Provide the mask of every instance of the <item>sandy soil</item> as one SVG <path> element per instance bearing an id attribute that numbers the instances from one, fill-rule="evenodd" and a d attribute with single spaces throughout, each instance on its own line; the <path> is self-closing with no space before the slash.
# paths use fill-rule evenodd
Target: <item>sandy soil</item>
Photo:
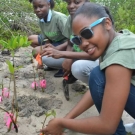
<path id="1" fill-rule="evenodd" d="M 87 86 L 83 83 L 79 81 L 77 81 L 69 86 L 70 92 L 70 99 L 68 102 L 65 98 L 63 92 L 62 82 L 62 78 L 54 78 L 53 76 L 56 71 L 57 70 L 51 71 L 38 70 L 42 73 L 40 74 L 45 74 L 45 78 L 47 82 L 47 87 L 43 93 L 39 87 L 36 91 L 31 88 L 31 83 L 34 81 L 33 76 L 34 78 L 32 63 L 31 64 L 31 59 L 28 54 L 31 54 L 31 47 L 27 47 L 29 48 L 21 48 L 16 52 L 15 63 L 16 66 L 23 66 L 16 74 L 16 84 L 18 100 L 19 109 L 18 126 L 19 132 L 17 133 L 13 130 L 8 133 L 5 124 L 3 117 L 5 113 L 0 110 L 0 135 L 16 135 L 14 134 L 23 135 L 36 135 L 40 134 L 38 133 L 42 126 L 43 121 L 45 117 L 44 113 L 49 110 L 55 109 L 54 110 L 56 111 L 57 117 L 62 117 L 72 109 L 76 103 L 80 100 L 83 95 L 82 93 L 83 93 L 88 90 L 88 86 Z M 4 87 L 8 87 L 9 85 L 9 73 L 5 60 L 9 60 L 12 61 L 12 58 L 9 56 L 4 56 L 0 55 L 0 82 L 1 84 L 3 78 L 4 86 Z M 9 111 L 10 111 L 11 107 L 12 91 L 13 82 L 11 82 L 11 95 L 9 99 L 4 99 L 4 100 L 0 105 L 2 107 Z M 94 105 L 93 107 L 79 117 L 80 118 L 91 116 L 95 116 L 99 114 L 98 113 Z M 129 115 L 124 112 L 123 115 L 123 119 L 125 124 L 126 123 L 133 122 L 133 120 Z M 65 134 L 66 135 L 84 135 L 82 134 L 67 130 Z M 47 119 L 46 124 L 51 118 L 51 117 Z M 38 77 L 36 77 L 37 82 L 38 81 Z M 79 92 L 82 91 L 84 92 Z"/>

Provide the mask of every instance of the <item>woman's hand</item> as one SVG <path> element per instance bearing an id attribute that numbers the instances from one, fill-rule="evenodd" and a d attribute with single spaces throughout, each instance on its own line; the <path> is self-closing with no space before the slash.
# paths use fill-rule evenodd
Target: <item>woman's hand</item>
<path id="1" fill-rule="evenodd" d="M 62 56 L 62 52 L 50 47 L 46 47 L 48 48 L 43 48 L 41 55 L 43 58 L 43 56 L 52 57 L 56 59 L 61 58 L 62 58 L 63 54 Z"/>
<path id="2" fill-rule="evenodd" d="M 71 70 L 71 66 L 73 62 L 73 60 L 71 59 L 65 59 L 62 64 L 63 72 L 64 70 L 64 75 L 62 76 L 66 76 L 70 74 Z"/>
<path id="3" fill-rule="evenodd" d="M 50 120 L 46 128 L 42 129 L 40 132 L 44 133 L 46 135 L 63 135 L 63 129 L 61 125 L 61 119 L 59 118 L 55 118 L 52 120 Z"/>

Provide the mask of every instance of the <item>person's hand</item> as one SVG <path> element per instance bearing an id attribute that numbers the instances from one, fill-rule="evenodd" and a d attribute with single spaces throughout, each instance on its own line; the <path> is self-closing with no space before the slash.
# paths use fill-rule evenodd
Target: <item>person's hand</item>
<path id="1" fill-rule="evenodd" d="M 50 47 L 46 47 L 48 48 L 44 48 L 42 51 L 41 56 L 44 57 L 42 56 L 52 57 L 56 59 L 63 57 L 62 56 L 62 52 Z"/>
<path id="2" fill-rule="evenodd" d="M 48 47 L 56 49 L 56 47 L 49 43 L 48 44 L 44 44 L 46 45 L 42 48 L 45 49 L 43 48 L 48 48 Z"/>
<path id="3" fill-rule="evenodd" d="M 71 70 L 71 66 L 73 62 L 73 60 L 71 59 L 65 59 L 62 64 L 63 72 L 64 70 L 64 75 L 62 76 L 66 76 L 70 74 Z"/>
<path id="4" fill-rule="evenodd" d="M 57 118 L 52 119 L 54 120 L 50 120 L 46 128 L 44 128 L 41 130 L 40 131 L 40 132 L 45 134 L 46 135 L 63 135 L 63 129 L 61 125 L 61 121 L 60 123 L 61 119 Z"/>

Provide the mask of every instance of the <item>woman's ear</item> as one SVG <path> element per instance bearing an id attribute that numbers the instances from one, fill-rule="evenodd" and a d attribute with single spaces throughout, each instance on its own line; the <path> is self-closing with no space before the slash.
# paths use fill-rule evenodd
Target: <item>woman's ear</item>
<path id="1" fill-rule="evenodd" d="M 110 18 L 106 18 L 105 21 L 105 26 L 106 30 L 108 30 L 112 29 L 113 25 L 111 19 Z"/>

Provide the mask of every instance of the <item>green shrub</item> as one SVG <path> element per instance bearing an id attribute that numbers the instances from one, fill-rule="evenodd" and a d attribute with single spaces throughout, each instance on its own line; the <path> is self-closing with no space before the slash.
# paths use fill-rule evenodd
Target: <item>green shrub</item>
<path id="1" fill-rule="evenodd" d="M 135 7 L 134 9 L 135 4 L 135 0 L 90 0 L 93 2 L 99 3 L 108 7 L 109 9 L 110 10 L 115 22 L 115 26 L 117 31 L 124 29 L 128 29 L 135 33 Z"/>
<path id="2" fill-rule="evenodd" d="M 15 36 L 19 34 L 24 35 L 28 35 L 33 33 L 37 33 L 41 30 L 39 30 L 36 16 L 33 13 L 33 9 L 30 3 L 26 0 L 11 0 L 13 1 L 7 0 L 0 0 L 0 33 L 0 39 L 5 39 L 9 38 L 13 35 Z"/>
<path id="3" fill-rule="evenodd" d="M 38 20 L 34 13 L 33 12 L 33 8 L 31 3 L 29 3 L 29 0 L 0 0 L 0 39 L 6 39 L 10 38 L 13 35 L 19 35 L 17 34 L 25 35 L 36 34 L 40 33 L 40 30 L 38 26 Z M 119 30 L 127 28 L 128 29 L 135 33 L 135 10 L 134 6 L 135 4 L 135 0 L 91 0 L 92 2 L 96 2 L 106 6 L 109 8 L 113 16 L 115 22 L 116 30 L 119 31 Z M 61 12 L 67 15 L 68 15 L 67 6 L 67 4 L 63 1 L 65 0 L 55 0 L 55 6 L 54 10 Z"/>
<path id="4" fill-rule="evenodd" d="M 55 2 L 55 6 L 54 10 L 56 10 L 56 11 L 64 13 L 64 14 L 68 15 L 67 5 L 65 1 L 61 0 L 56 0 Z"/>

